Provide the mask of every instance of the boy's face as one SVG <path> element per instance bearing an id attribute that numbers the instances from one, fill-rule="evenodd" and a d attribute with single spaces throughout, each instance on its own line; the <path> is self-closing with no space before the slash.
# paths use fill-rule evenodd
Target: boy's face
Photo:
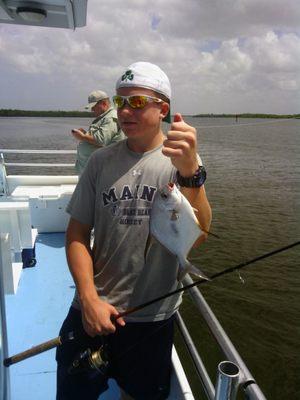
<path id="1" fill-rule="evenodd" d="M 162 119 L 166 115 L 169 108 L 168 104 L 164 102 L 159 103 L 153 102 L 147 103 L 145 107 L 141 109 L 136 109 L 132 108 L 125 102 L 124 106 L 117 110 L 119 123 L 123 131 L 128 138 L 141 138 L 145 136 L 154 135 L 159 132 Z M 140 95 L 145 95 L 153 97 L 158 97 L 156 93 L 149 89 L 134 87 L 129 87 L 125 88 L 119 88 L 117 91 L 117 95 L 125 96 Z"/>

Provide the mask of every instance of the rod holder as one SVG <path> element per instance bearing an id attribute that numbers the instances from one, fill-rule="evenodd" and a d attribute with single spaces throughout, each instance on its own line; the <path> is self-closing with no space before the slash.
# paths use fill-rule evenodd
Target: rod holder
<path id="1" fill-rule="evenodd" d="M 221 361 L 218 366 L 218 370 L 216 386 L 215 395 L 215 400 L 235 400 L 237 394 L 239 383 L 239 378 L 240 372 L 239 368 L 235 363 L 228 361 Z"/>

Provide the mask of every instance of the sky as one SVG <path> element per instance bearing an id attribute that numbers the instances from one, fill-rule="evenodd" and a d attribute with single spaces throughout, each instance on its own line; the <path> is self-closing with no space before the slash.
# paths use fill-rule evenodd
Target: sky
<path id="1" fill-rule="evenodd" d="M 87 26 L 74 30 L 0 24 L 0 108 L 43 110 L 84 110 L 90 92 L 97 89 L 105 90 L 111 97 L 115 91 L 115 82 L 130 64 L 137 61 L 148 61 L 159 65 L 170 78 L 172 89 L 172 112 L 180 112 L 184 114 L 258 112 L 262 113 L 291 114 L 300 113 L 300 0 L 292 0 L 112 0 L 108 1 L 88 0 Z"/>

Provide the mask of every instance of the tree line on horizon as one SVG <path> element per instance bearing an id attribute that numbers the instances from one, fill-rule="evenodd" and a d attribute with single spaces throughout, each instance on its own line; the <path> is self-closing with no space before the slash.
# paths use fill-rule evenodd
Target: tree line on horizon
<path id="1" fill-rule="evenodd" d="M 14 117 L 70 117 L 91 117 L 94 115 L 90 112 L 86 111 L 73 111 L 51 110 L 30 110 L 8 109 L 0 109 L 0 116 Z"/>
<path id="2" fill-rule="evenodd" d="M 0 109 L 0 116 L 11 117 L 82 117 L 93 117 L 93 113 L 86 111 L 73 111 L 51 110 L 30 110 L 8 109 Z M 192 117 L 204 118 L 300 118 L 300 114 L 276 114 L 254 113 L 225 114 L 225 113 L 218 114 L 210 113 L 204 114 L 188 115 Z"/>
<path id="3" fill-rule="evenodd" d="M 300 114 L 275 114 L 255 113 L 250 113 L 230 114 L 214 114 L 210 113 L 212 114 L 201 114 L 193 115 L 193 117 L 203 117 L 210 118 L 208 117 L 219 118 L 281 118 L 300 118 Z"/>

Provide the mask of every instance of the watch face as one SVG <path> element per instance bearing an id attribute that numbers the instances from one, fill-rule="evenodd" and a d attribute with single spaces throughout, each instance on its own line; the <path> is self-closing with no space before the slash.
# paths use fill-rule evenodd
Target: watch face
<path id="1" fill-rule="evenodd" d="M 182 177 L 177 171 L 177 181 L 180 186 L 185 187 L 195 188 L 200 187 L 203 185 L 206 179 L 206 171 L 204 167 L 200 165 L 194 176 L 190 177 Z"/>
<path id="2" fill-rule="evenodd" d="M 202 166 L 200 166 L 196 174 L 195 173 L 195 177 L 199 185 L 203 185 L 206 179 L 206 171 L 204 167 Z"/>

